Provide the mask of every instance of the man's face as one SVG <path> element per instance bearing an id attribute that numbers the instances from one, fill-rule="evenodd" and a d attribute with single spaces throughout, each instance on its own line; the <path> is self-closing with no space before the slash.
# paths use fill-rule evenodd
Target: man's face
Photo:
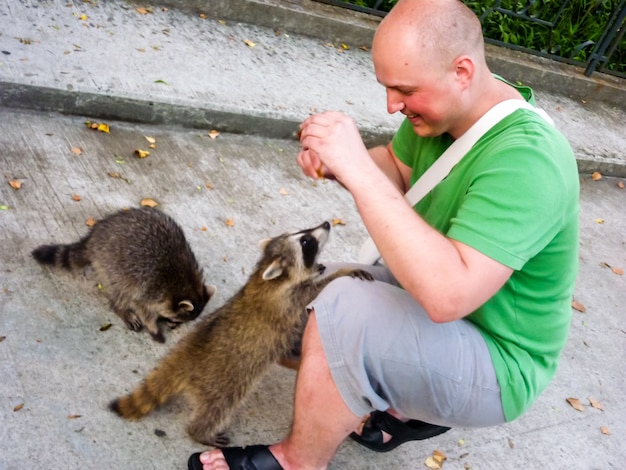
<path id="1" fill-rule="evenodd" d="M 387 96 L 387 109 L 390 114 L 400 112 L 405 115 L 412 124 L 416 134 L 422 137 L 437 136 L 449 131 L 455 116 L 457 93 L 452 67 L 441 66 L 441 61 L 430 60 L 423 54 L 419 55 L 413 46 L 410 52 L 395 45 L 393 50 L 389 50 L 389 41 L 382 40 L 374 43 L 372 51 L 375 70 L 378 81 L 386 88 Z"/>

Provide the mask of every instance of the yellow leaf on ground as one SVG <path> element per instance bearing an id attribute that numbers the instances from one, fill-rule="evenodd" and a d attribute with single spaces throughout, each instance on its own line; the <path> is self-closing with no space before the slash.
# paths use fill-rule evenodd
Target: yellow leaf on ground
<path id="1" fill-rule="evenodd" d="M 593 398 L 591 397 L 588 398 L 588 399 L 592 407 L 599 410 L 604 411 L 604 408 L 602 404 Z"/>
<path id="2" fill-rule="evenodd" d="M 139 149 L 135 149 L 134 154 L 139 158 L 145 158 L 149 156 L 150 154 L 150 152 L 145 150 Z"/>
<path id="3" fill-rule="evenodd" d="M 21 189 L 22 185 L 23 184 L 19 181 L 15 180 L 11 180 L 10 179 L 9 184 L 13 189 L 17 190 Z"/>
<path id="4" fill-rule="evenodd" d="M 108 124 L 104 123 L 100 123 L 97 127 L 97 130 L 102 132 L 109 133 L 110 133 L 110 128 Z"/>
<path id="5" fill-rule="evenodd" d="M 279 191 L 280 194 L 283 195 L 287 195 L 289 194 L 287 190 L 285 188 L 281 188 Z"/>
<path id="6" fill-rule="evenodd" d="M 156 139 L 153 137 L 148 136 L 144 136 L 147 141 L 152 144 L 155 144 L 156 143 Z"/>
<path id="7" fill-rule="evenodd" d="M 139 13 L 143 15 L 145 15 L 152 12 L 152 10 L 148 8 L 138 7 L 136 7 L 135 10 Z"/>
<path id="8" fill-rule="evenodd" d="M 90 217 L 86 220 L 85 224 L 89 227 L 93 227 L 96 223 L 96 221 L 94 217 Z"/>
<path id="9" fill-rule="evenodd" d="M 617 184 L 617 187 L 621 189 L 624 189 L 625 188 L 625 184 L 621 181 L 620 180 Z"/>
<path id="10" fill-rule="evenodd" d="M 13 410 L 14 412 L 19 411 L 24 407 L 24 404 L 22 403 L 17 405 L 13 408 Z"/>
<path id="11" fill-rule="evenodd" d="M 257 45 L 253 42 L 247 39 L 245 39 L 244 42 L 247 46 L 251 48 L 256 46 Z"/>
<path id="12" fill-rule="evenodd" d="M 586 311 L 586 307 L 582 304 L 576 301 L 572 301 L 572 308 L 574 308 L 576 310 L 584 313 Z"/>
<path id="13" fill-rule="evenodd" d="M 594 220 L 596 221 L 595 222 L 598 224 L 602 224 L 604 223 L 604 219 L 598 218 Z"/>
<path id="14" fill-rule="evenodd" d="M 77 155 L 81 155 L 82 153 L 82 149 L 79 147 L 71 147 L 70 150 L 73 154 Z"/>
<path id="15" fill-rule="evenodd" d="M 615 267 L 613 267 L 611 268 L 614 273 L 618 275 L 623 275 L 624 273 L 623 269 Z"/>
<path id="16" fill-rule="evenodd" d="M 71 414 L 73 415 L 68 415 L 67 419 L 76 419 L 82 417 L 82 415 L 76 414 Z"/>
<path id="17" fill-rule="evenodd" d="M 610 432 L 608 428 L 609 427 L 603 426 L 600 429 L 602 434 L 606 435 L 610 435 Z"/>
<path id="18" fill-rule="evenodd" d="M 208 132 L 208 136 L 212 139 L 216 139 L 220 134 L 221 133 L 216 130 L 210 130 L 212 131 Z"/>
<path id="19" fill-rule="evenodd" d="M 234 219 L 230 218 L 225 221 L 225 225 L 229 227 L 233 227 L 234 225 Z"/>
<path id="20" fill-rule="evenodd" d="M 602 179 L 602 174 L 599 172 L 597 171 L 593 173 L 591 177 L 592 177 L 592 180 L 597 181 Z"/>
<path id="21" fill-rule="evenodd" d="M 79 202 L 77 201 L 81 201 L 81 196 L 80 196 L 76 194 L 72 197 L 73 200 Z"/>
<path id="22" fill-rule="evenodd" d="M 150 198 L 144 198 L 140 201 L 140 205 L 143 207 L 149 207 L 153 208 L 159 205 L 158 204 L 155 200 L 154 200 Z"/>
<path id="23" fill-rule="evenodd" d="M 346 225 L 344 221 L 340 218 L 333 218 L 331 222 L 332 226 L 342 225 Z"/>
<path id="24" fill-rule="evenodd" d="M 578 411 L 584 411 L 584 406 L 583 406 L 578 398 L 567 398 L 566 400 L 572 407 Z"/>

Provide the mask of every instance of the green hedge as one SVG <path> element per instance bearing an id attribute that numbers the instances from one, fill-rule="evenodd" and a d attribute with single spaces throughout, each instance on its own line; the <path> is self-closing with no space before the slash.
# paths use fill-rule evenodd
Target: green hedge
<path id="1" fill-rule="evenodd" d="M 603 31 L 612 13 L 619 6 L 619 0 L 572 0 L 565 8 L 550 37 L 550 28 L 527 20 L 496 12 L 492 12 L 483 19 L 483 28 L 485 37 L 513 45 L 583 63 L 587 62 L 595 45 L 599 41 Z M 557 13 L 563 2 L 559 0 L 533 0 L 527 1 L 503 0 L 499 7 L 511 10 L 531 5 L 527 15 L 551 22 Z M 626 73 L 626 39 L 622 39 L 606 67 L 622 74 Z M 495 0 L 479 1 L 462 0 L 480 17 L 495 4 Z M 376 5 L 377 0 L 350 0 L 346 3 L 372 8 Z M 385 0 L 377 9 L 388 12 L 398 0 Z"/>

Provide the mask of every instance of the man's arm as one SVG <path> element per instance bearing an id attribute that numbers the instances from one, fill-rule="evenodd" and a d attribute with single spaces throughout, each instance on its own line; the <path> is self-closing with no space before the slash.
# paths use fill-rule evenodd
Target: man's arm
<path id="1" fill-rule="evenodd" d="M 500 289 L 512 274 L 513 270 L 463 243 L 447 238 L 429 225 L 415 212 L 403 196 L 410 177 L 410 169 L 396 159 L 389 147 L 383 147 L 389 155 L 379 148 L 368 152 L 362 142 L 354 121 L 342 114 L 330 112 L 308 118 L 303 131 L 303 148 L 298 160 L 321 162 L 352 195 L 364 223 L 388 266 L 402 286 L 420 303 L 434 322 L 452 321 L 466 316 L 482 305 Z"/>

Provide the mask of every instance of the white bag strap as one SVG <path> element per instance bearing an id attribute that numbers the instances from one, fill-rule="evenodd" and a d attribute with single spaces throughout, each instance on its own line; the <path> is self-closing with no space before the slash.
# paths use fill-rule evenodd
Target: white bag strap
<path id="1" fill-rule="evenodd" d="M 520 99 L 510 99 L 501 102 L 492 107 L 461 136 L 453 142 L 443 154 L 439 157 L 407 192 L 405 197 L 412 207 L 416 204 L 449 174 L 451 170 L 485 133 L 507 116 L 520 108 L 530 109 L 538 113 L 553 125 L 552 119 L 543 111 Z M 365 264 L 373 264 L 380 260 L 380 255 L 373 241 L 370 237 L 361 248 L 358 261 Z"/>

